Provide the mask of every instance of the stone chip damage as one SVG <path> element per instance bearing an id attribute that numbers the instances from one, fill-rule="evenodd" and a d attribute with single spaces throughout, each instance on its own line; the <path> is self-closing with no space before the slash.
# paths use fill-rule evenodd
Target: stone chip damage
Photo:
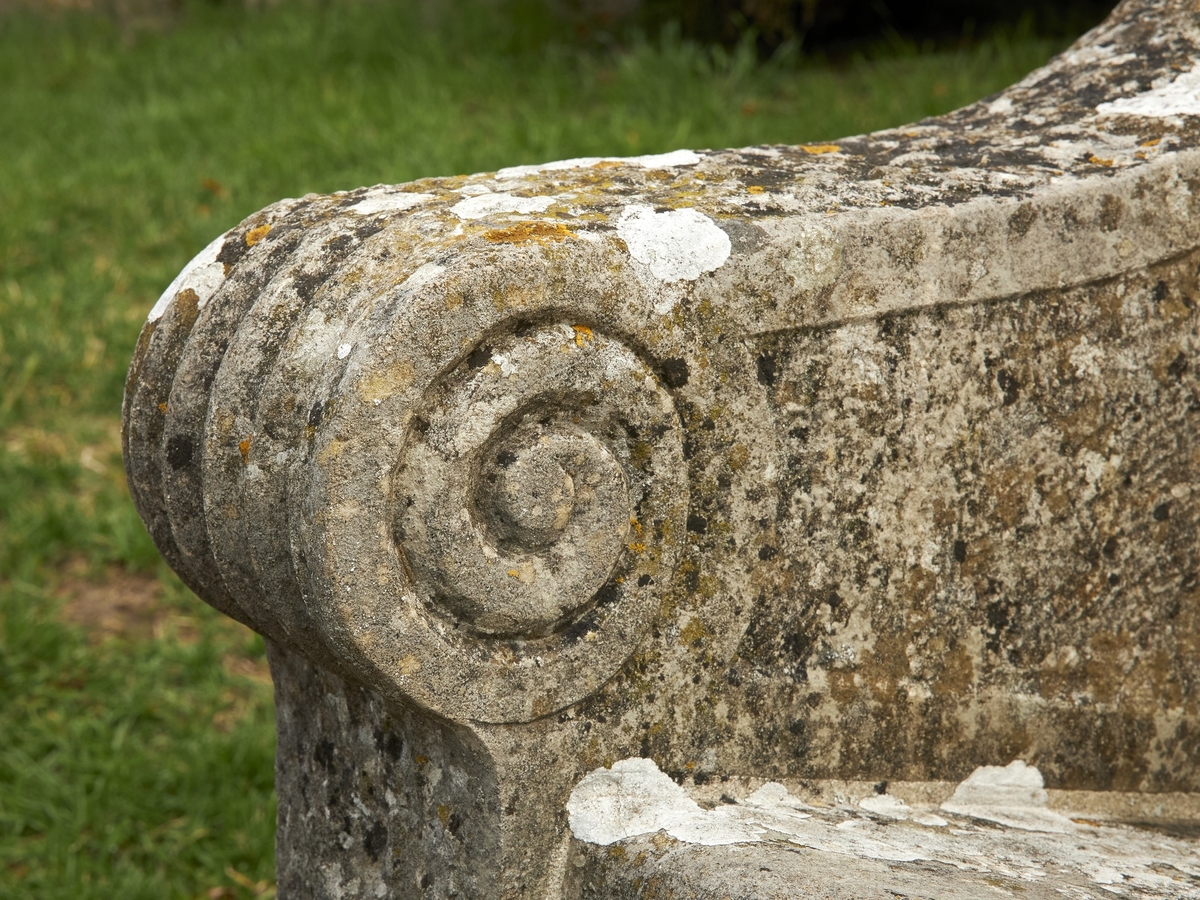
<path id="1" fill-rule="evenodd" d="M 1198 896 L 1195 827 L 1200 778 L 1198 475 L 1200 236 L 1200 15 L 1193 2 L 1126 0 L 1099 29 L 1009 90 L 942 118 L 825 144 L 573 160 L 283 201 L 256 214 L 200 252 L 152 309 L 131 362 L 124 408 L 125 461 L 135 502 L 164 558 L 205 601 L 265 635 L 277 688 L 280 897 L 483 898 L 869 896 Z M 575 823 L 571 797 L 587 779 L 637 770 L 645 793 L 704 813 L 693 821 L 603 840 Z M 977 815 L 997 785 L 1025 798 L 1001 818 Z M 726 828 L 747 840 L 690 841 Z"/>

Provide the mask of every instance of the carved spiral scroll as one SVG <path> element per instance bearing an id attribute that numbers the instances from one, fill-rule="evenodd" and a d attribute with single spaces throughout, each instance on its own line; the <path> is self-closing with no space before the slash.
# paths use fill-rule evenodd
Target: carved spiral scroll
<path id="1" fill-rule="evenodd" d="M 483 344 L 432 387 L 402 455 L 395 481 L 397 541 L 426 607 L 481 636 L 539 638 L 563 628 L 599 602 L 650 603 L 658 578 L 669 573 L 679 525 L 661 516 L 686 489 L 681 430 L 672 399 L 640 357 L 624 344 L 582 326 L 561 324 L 530 328 Z"/>

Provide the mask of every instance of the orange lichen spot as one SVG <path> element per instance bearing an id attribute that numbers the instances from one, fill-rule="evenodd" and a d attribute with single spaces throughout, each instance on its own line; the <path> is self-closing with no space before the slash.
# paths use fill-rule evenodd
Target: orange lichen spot
<path id="1" fill-rule="evenodd" d="M 575 343 L 577 347 L 582 347 L 594 337 L 592 329 L 585 325 L 577 324 L 572 326 L 575 333 Z"/>
<path id="2" fill-rule="evenodd" d="M 168 407 L 167 402 L 163 402 L 158 404 L 158 409 L 161 414 L 166 414 Z"/>
<path id="3" fill-rule="evenodd" d="M 801 145 L 801 149 L 806 153 L 812 155 L 818 155 L 830 153 L 836 153 L 841 151 L 840 146 L 835 144 L 816 144 L 814 145 Z"/>
<path id="4" fill-rule="evenodd" d="M 627 545 L 627 547 L 630 551 L 635 553 L 640 554 L 645 552 L 645 544 L 641 542 L 632 542 Z"/>
<path id="5" fill-rule="evenodd" d="M 1161 138 L 1156 138 L 1140 143 L 1139 146 L 1144 147 L 1155 147 L 1161 142 Z"/>
<path id="6" fill-rule="evenodd" d="M 1088 156 L 1088 161 L 1093 164 L 1110 167 L 1114 164 L 1114 159 L 1103 159 L 1093 154 Z"/>
<path id="7" fill-rule="evenodd" d="M 752 185 L 747 187 L 747 192 L 751 194 L 761 194 L 765 192 L 765 188 L 760 185 Z"/>
<path id="8" fill-rule="evenodd" d="M 264 239 L 271 229 L 271 225 L 267 224 L 252 229 L 245 234 L 245 242 L 248 247 L 253 247 Z"/>
<path id="9" fill-rule="evenodd" d="M 522 222 L 506 228 L 490 230 L 483 235 L 490 242 L 516 244 L 535 242 L 543 245 L 549 242 L 558 242 L 570 237 L 574 237 L 575 233 L 562 224 L 541 222 Z"/>
<path id="10" fill-rule="evenodd" d="M 248 463 L 248 457 L 252 439 L 248 437 L 240 441 L 238 445 L 239 451 L 244 465 Z"/>
<path id="11" fill-rule="evenodd" d="M 639 537 L 643 532 L 643 528 L 636 518 L 631 517 L 629 522 Z"/>
<path id="12" fill-rule="evenodd" d="M 520 572 L 515 569 L 510 569 L 506 572 L 508 576 L 516 579 L 520 579 Z"/>

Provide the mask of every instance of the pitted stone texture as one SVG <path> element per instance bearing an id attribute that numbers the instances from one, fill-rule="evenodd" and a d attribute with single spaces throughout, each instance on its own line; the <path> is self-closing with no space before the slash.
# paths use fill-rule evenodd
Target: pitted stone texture
<path id="1" fill-rule="evenodd" d="M 487 753 L 468 733 L 403 710 L 390 709 L 372 692 L 353 686 L 274 644 L 268 644 L 278 720 L 276 790 L 279 798 L 277 856 L 279 895 L 327 900 L 374 900 L 379 897 L 434 898 L 487 896 L 499 873 L 498 801 L 494 774 L 489 770 Z"/>

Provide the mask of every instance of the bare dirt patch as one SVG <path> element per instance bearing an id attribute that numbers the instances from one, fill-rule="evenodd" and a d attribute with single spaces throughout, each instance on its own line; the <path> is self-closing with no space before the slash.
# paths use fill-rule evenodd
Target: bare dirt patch
<path id="1" fill-rule="evenodd" d="M 60 582 L 56 593 L 63 601 L 61 612 L 62 620 L 86 630 L 90 643 L 101 643 L 113 639 L 136 640 L 173 640 L 185 644 L 195 643 L 200 637 L 196 619 L 166 602 L 162 582 L 153 575 L 131 572 L 119 567 L 110 567 L 99 580 L 87 577 L 83 564 L 67 565 L 67 576 Z M 221 661 L 229 674 L 263 685 L 272 684 L 265 657 L 226 653 Z M 242 645 L 250 645 L 251 631 L 232 619 L 222 619 L 222 626 L 239 637 Z"/>
<path id="2" fill-rule="evenodd" d="M 64 600 L 61 615 L 68 623 L 84 628 L 94 643 L 114 638 L 141 639 L 162 638 L 172 632 L 182 641 L 195 641 L 195 626 L 188 618 L 163 602 L 163 587 L 159 579 L 151 575 L 129 572 L 118 567 L 111 567 L 102 580 L 93 581 L 78 573 L 70 573 L 60 584 L 56 593 Z"/>

